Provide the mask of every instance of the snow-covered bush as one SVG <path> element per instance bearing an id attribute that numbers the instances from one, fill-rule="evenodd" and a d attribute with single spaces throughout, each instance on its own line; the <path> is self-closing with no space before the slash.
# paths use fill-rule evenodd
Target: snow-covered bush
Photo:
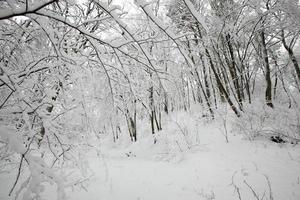
<path id="1" fill-rule="evenodd" d="M 65 198 L 64 190 L 65 190 L 63 178 L 59 176 L 56 170 L 52 168 L 45 162 L 44 158 L 38 155 L 34 152 L 24 146 L 24 142 L 22 138 L 14 129 L 6 127 L 0 127 L 0 131 L 1 149 L 6 149 L 7 152 L 10 152 L 10 155 L 17 159 L 20 159 L 17 171 L 17 175 L 13 185 L 9 192 L 9 196 L 11 196 L 13 191 L 16 189 L 15 195 L 15 199 L 19 199 L 20 196 L 23 200 L 42 199 L 41 195 L 44 190 L 45 183 L 51 184 L 51 185 L 55 184 L 57 191 L 57 200 L 61 200 Z M 26 179 L 24 176 L 24 171 L 26 171 Z M 26 168 L 26 170 L 23 169 Z"/>
<path id="2" fill-rule="evenodd" d="M 263 104 L 259 103 L 253 103 L 253 104 L 245 106 L 245 111 L 241 117 L 236 119 L 232 121 L 232 128 L 233 132 L 237 133 L 241 133 L 245 135 L 248 139 L 252 140 L 260 137 L 264 137 L 272 140 L 275 142 L 287 142 L 296 143 L 300 141 L 300 119 L 299 112 L 298 108 L 291 109 L 278 105 L 273 109 Z"/>
<path id="3" fill-rule="evenodd" d="M 138 157 L 147 157 L 165 161 L 177 162 L 182 160 L 187 152 L 193 151 L 199 147 L 200 147 L 202 139 L 201 138 L 204 133 L 208 131 L 210 125 L 205 117 L 202 116 L 201 107 L 194 105 L 192 110 L 188 112 L 182 111 L 175 111 L 163 116 L 163 129 L 153 134 L 151 132 L 151 128 L 148 119 L 140 120 L 138 122 L 138 137 L 137 142 L 132 143 L 128 138 L 126 127 L 121 128 L 125 134 L 121 134 L 118 140 L 111 146 L 119 148 L 124 147 L 124 155 L 131 157 L 131 156 Z M 113 141 L 110 135 L 103 135 L 100 140 L 107 144 L 108 143 Z M 105 136 L 108 140 L 104 140 Z"/>

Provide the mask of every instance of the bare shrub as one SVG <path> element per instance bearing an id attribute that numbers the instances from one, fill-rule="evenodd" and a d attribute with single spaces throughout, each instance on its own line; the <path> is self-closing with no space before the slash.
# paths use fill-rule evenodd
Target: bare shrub
<path id="1" fill-rule="evenodd" d="M 248 139 L 253 140 L 259 137 L 268 138 L 275 142 L 281 143 L 285 142 L 298 143 L 300 140 L 300 118 L 298 109 L 291 109 L 283 107 L 277 106 L 274 110 L 264 105 L 256 103 L 245 107 L 245 111 L 243 115 L 239 118 L 232 121 L 232 126 L 233 132 L 240 133 L 244 134 Z"/>

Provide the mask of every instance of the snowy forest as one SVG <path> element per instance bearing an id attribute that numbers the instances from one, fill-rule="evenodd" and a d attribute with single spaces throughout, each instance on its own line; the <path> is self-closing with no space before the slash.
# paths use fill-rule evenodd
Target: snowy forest
<path id="1" fill-rule="evenodd" d="M 300 200 L 300 1 L 294 0 L 0 0 L 0 200 L 204 200 Z"/>

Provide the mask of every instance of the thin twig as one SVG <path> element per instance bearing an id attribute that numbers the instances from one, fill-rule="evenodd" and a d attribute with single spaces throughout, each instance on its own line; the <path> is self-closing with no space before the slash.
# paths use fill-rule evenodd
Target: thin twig
<path id="1" fill-rule="evenodd" d="M 11 189 L 9 193 L 9 195 L 10 197 L 12 193 L 15 188 L 20 176 L 22 166 L 24 157 L 24 154 L 21 155 L 21 160 L 19 164 L 17 176 L 12 188 Z"/>
<path id="2" fill-rule="evenodd" d="M 254 190 L 246 181 L 245 179 L 244 182 L 247 186 L 252 192 L 254 196 L 257 200 L 260 200 L 259 196 Z"/>
<path id="3" fill-rule="evenodd" d="M 268 186 L 269 190 L 269 198 L 270 200 L 274 200 L 273 194 L 272 190 L 271 183 L 267 175 L 264 175 L 267 181 Z"/>

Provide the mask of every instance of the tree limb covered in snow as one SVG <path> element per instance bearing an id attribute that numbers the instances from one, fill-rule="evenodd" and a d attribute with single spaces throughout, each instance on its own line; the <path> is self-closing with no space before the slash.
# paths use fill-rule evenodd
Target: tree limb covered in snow
<path id="1" fill-rule="evenodd" d="M 25 14 L 33 14 L 49 5 L 59 1 L 60 0 L 49 0 L 47 1 L 36 1 L 32 4 L 34 5 L 28 5 L 28 1 L 26 1 L 26 5 L 24 6 L 23 4 L 20 8 L 19 5 L 14 6 L 16 7 L 12 7 L 9 9 L 0 9 L 0 20 L 8 19 L 14 17 L 27 15 Z"/>

